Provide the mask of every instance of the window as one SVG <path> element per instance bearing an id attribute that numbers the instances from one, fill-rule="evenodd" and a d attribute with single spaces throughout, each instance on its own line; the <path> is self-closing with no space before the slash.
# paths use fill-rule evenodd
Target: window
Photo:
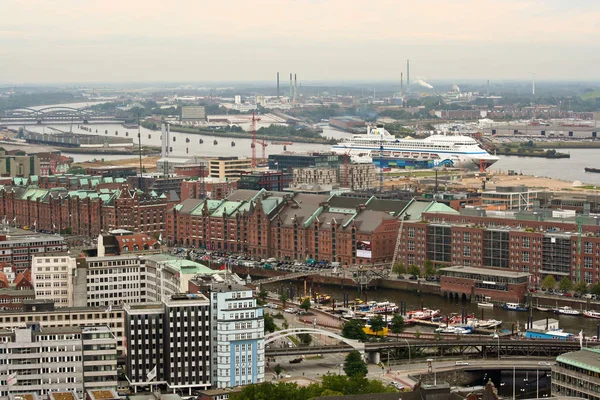
<path id="1" fill-rule="evenodd" d="M 584 245 L 584 252 L 587 254 L 591 254 L 593 246 L 591 242 L 585 242 Z"/>
<path id="2" fill-rule="evenodd" d="M 408 243 L 408 249 L 409 251 L 413 251 L 415 249 L 414 242 L 413 240 L 409 240 Z"/>
<path id="3" fill-rule="evenodd" d="M 471 241 L 471 232 L 464 232 L 463 235 L 463 241 L 466 243 L 470 243 Z"/>
<path id="4" fill-rule="evenodd" d="M 528 251 L 523 251 L 522 254 L 522 262 L 530 262 L 530 252 Z"/>
<path id="5" fill-rule="evenodd" d="M 522 247 L 525 248 L 529 248 L 530 246 L 530 238 L 528 237 L 523 237 L 522 240 Z"/>
<path id="6" fill-rule="evenodd" d="M 463 256 L 466 257 L 470 257 L 471 255 L 471 250 L 470 246 L 464 246 L 463 249 Z"/>
<path id="7" fill-rule="evenodd" d="M 408 230 L 408 237 L 414 238 L 415 236 L 415 228 L 413 227 L 409 227 Z"/>

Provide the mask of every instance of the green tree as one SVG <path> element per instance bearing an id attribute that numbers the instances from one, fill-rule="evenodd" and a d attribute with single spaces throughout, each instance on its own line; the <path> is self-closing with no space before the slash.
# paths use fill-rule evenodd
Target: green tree
<path id="1" fill-rule="evenodd" d="M 381 315 L 377 315 L 373 317 L 369 321 L 371 329 L 377 336 L 386 327 L 386 323 Z"/>
<path id="2" fill-rule="evenodd" d="M 597 296 L 600 296 L 600 283 L 596 283 L 590 290 L 590 294 L 591 293 Z"/>
<path id="3" fill-rule="evenodd" d="M 433 276 L 437 273 L 436 272 L 434 265 L 432 261 L 428 259 L 426 259 L 423 265 L 424 267 L 424 274 L 426 277 Z"/>
<path id="4" fill-rule="evenodd" d="M 357 351 L 353 349 L 347 356 L 344 362 L 344 366 L 343 367 L 344 371 L 348 377 L 356 377 L 354 376 L 364 377 L 368 374 L 368 369 L 367 364 L 363 360 L 361 354 Z"/>
<path id="5" fill-rule="evenodd" d="M 410 275 L 419 276 L 421 272 L 419 268 L 415 265 L 413 264 L 409 266 L 408 272 Z"/>
<path id="6" fill-rule="evenodd" d="M 573 286 L 573 284 L 571 280 L 569 278 L 565 277 L 560 281 L 559 285 L 559 289 L 563 291 L 568 291 L 572 290 Z"/>
<path id="7" fill-rule="evenodd" d="M 258 294 L 258 299 L 259 297 L 262 301 L 266 301 L 266 299 L 268 296 L 268 291 L 266 289 L 262 288 L 261 289 Z"/>
<path id="8" fill-rule="evenodd" d="M 367 336 L 363 329 L 364 325 L 362 321 L 353 319 L 347 322 L 343 325 L 342 332 L 342 336 L 346 338 L 351 339 L 363 341 L 367 339 Z"/>
<path id="9" fill-rule="evenodd" d="M 421 332 L 417 329 L 414 333 L 415 338 L 418 339 L 420 338 L 421 334 Z"/>
<path id="10" fill-rule="evenodd" d="M 397 262 L 399 263 L 394 264 L 393 268 L 393 272 L 397 274 L 398 274 L 398 276 L 405 274 L 406 274 L 406 269 L 405 265 L 401 262 Z"/>
<path id="11" fill-rule="evenodd" d="M 288 298 L 289 298 L 287 293 L 285 292 L 287 291 L 283 291 L 280 296 L 280 301 L 282 302 L 282 306 L 285 310 L 287 302 Z"/>
<path id="12" fill-rule="evenodd" d="M 392 333 L 397 334 L 401 334 L 404 330 L 404 320 L 401 314 L 400 315 L 399 313 L 394 315 L 391 321 L 391 329 Z"/>
<path id="13" fill-rule="evenodd" d="M 279 365 L 281 364 L 278 364 L 273 367 L 273 371 L 275 372 L 277 378 L 279 378 L 280 375 L 283 370 L 283 368 Z"/>
<path id="14" fill-rule="evenodd" d="M 274 319 L 271 314 L 264 314 L 264 319 L 263 317 L 264 323 L 264 327 L 265 333 L 270 333 L 275 331 L 276 330 L 276 326 L 274 320 Z"/>
<path id="15" fill-rule="evenodd" d="M 579 281 L 574 287 L 575 292 L 576 292 L 582 295 L 588 292 L 588 285 L 584 282 L 586 281 Z"/>
<path id="16" fill-rule="evenodd" d="M 303 334 L 298 334 L 298 337 L 301 343 L 305 345 L 310 345 L 312 342 L 312 335 L 307 333 Z"/>
<path id="17" fill-rule="evenodd" d="M 554 289 L 556 286 L 556 280 L 553 275 L 548 275 L 543 279 L 542 284 L 542 288 L 547 290 Z"/>
<path id="18" fill-rule="evenodd" d="M 306 299 L 303 299 L 300 305 L 300 308 L 307 312 L 308 312 L 311 307 L 311 302 L 309 298 L 304 298 Z"/>

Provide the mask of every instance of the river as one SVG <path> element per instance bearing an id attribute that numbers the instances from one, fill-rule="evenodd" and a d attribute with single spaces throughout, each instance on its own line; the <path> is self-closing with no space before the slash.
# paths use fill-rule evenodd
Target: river
<path id="1" fill-rule="evenodd" d="M 460 301 L 445 299 L 439 295 L 423 293 L 419 295 L 415 292 L 387 289 L 372 289 L 361 294 L 353 287 L 346 287 L 343 291 L 339 285 L 322 285 L 322 289 L 314 288 L 318 292 L 330 294 L 336 301 L 336 303 L 341 304 L 344 292 L 348 293 L 349 302 L 359 297 L 364 300 L 389 301 L 399 304 L 401 300 L 406 302 L 407 311 L 418 309 L 422 306 L 433 309 L 440 309 L 443 315 L 454 313 L 461 314 L 462 307 L 466 307 L 469 313 L 474 314 L 477 318 L 481 318 L 482 312 L 485 319 L 494 319 L 503 321 L 502 328 L 511 329 L 512 323 L 518 322 L 523 329 L 530 313 L 509 311 L 497 307 L 490 309 L 478 308 L 476 303 L 464 303 Z M 560 328 L 577 335 L 582 328 L 587 337 L 595 336 L 600 320 L 591 319 L 580 316 L 556 315 L 551 313 L 541 312 L 534 310 L 532 314 L 534 321 L 552 318 L 559 320 Z M 301 283 L 284 282 L 264 285 L 266 289 L 279 292 L 283 289 L 294 286 L 297 294 L 302 291 Z M 420 331 L 432 331 L 421 327 Z M 598 304 L 595 309 L 600 310 Z"/>
<path id="2" fill-rule="evenodd" d="M 201 157 L 234 156 L 250 157 L 252 153 L 251 138 L 230 138 L 187 133 L 171 132 L 171 144 L 173 156 L 188 156 L 195 155 Z M 120 124 L 110 124 L 70 125 L 27 125 L 27 130 L 43 133 L 55 133 L 55 129 L 62 131 L 80 134 L 90 134 L 115 137 L 130 137 L 137 142 L 137 135 L 138 129 L 128 129 Z M 329 151 L 332 146 L 327 144 L 303 143 L 294 143 L 286 146 L 287 150 L 296 152 Z M 142 145 L 161 146 L 161 132 L 140 127 L 142 138 Z M 65 155 L 73 157 L 76 162 L 86 161 L 95 158 L 102 158 L 109 160 L 131 158 L 131 155 L 96 156 L 92 155 L 72 154 L 66 151 Z M 323 136 L 339 138 L 349 134 L 324 125 Z M 278 154 L 284 151 L 284 145 L 273 145 L 269 140 L 265 151 L 266 157 L 270 154 Z M 258 157 L 262 157 L 262 148 L 259 144 L 256 152 Z M 82 127 L 91 128 L 91 132 L 81 129 Z M 235 147 L 230 146 L 232 141 L 236 143 Z M 219 144 L 213 145 L 214 139 Z M 203 144 L 199 143 L 202 138 Z"/>

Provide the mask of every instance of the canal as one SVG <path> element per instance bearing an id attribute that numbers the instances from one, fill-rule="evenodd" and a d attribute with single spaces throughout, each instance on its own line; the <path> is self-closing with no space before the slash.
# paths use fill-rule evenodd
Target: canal
<path id="1" fill-rule="evenodd" d="M 415 291 L 407 291 L 391 289 L 372 289 L 361 293 L 354 287 L 347 286 L 342 289 L 340 285 L 321 285 L 314 288 L 316 292 L 330 295 L 340 306 L 344 297 L 344 293 L 348 293 L 348 298 L 350 302 L 357 298 L 364 300 L 389 301 L 398 304 L 402 301 L 406 302 L 407 311 L 424 307 L 434 309 L 440 309 L 442 315 L 448 315 L 454 313 L 460 314 L 464 306 L 470 314 L 474 314 L 477 318 L 494 319 L 503 321 L 502 328 L 510 330 L 517 321 L 522 331 L 525 326 L 529 312 L 522 312 L 508 311 L 498 307 L 491 309 L 478 308 L 476 303 L 462 302 L 458 300 L 451 300 L 435 294 L 419 293 Z M 561 315 L 533 310 L 531 314 L 534 321 L 549 318 L 557 319 L 562 329 L 577 336 L 582 328 L 586 337 L 596 336 L 600 320 L 578 316 Z M 303 294 L 302 282 L 295 282 L 288 281 L 264 285 L 265 289 L 278 293 L 284 290 L 288 291 L 292 287 L 297 296 Z M 419 328 L 423 332 L 428 330 Z"/>

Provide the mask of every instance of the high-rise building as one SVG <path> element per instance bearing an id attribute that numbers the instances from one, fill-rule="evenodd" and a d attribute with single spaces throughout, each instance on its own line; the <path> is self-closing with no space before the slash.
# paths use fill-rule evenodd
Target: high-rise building
<path id="1" fill-rule="evenodd" d="M 73 307 L 73 277 L 76 267 L 75 259 L 66 253 L 57 253 L 59 254 L 34 256 L 31 261 L 31 268 L 32 282 L 35 292 L 35 298 L 38 300 L 52 300 L 57 307 Z"/>
<path id="2" fill-rule="evenodd" d="M 199 276 L 188 284 L 190 292 L 199 292 L 210 299 L 210 307 L 211 373 L 211 377 L 213 388 L 221 389 L 250 384 L 264 382 L 265 363 L 264 354 L 264 328 L 263 309 L 257 305 L 250 288 L 243 285 L 241 280 L 236 274 L 223 276 L 207 275 Z"/>
<path id="3" fill-rule="evenodd" d="M 127 342 L 127 350 L 126 373 L 131 384 L 135 389 L 153 384 L 165 384 L 171 390 L 186 391 L 190 396 L 194 390 L 205 389 L 211 387 L 210 372 L 211 357 L 210 346 L 210 329 L 209 300 L 201 294 L 179 294 L 161 303 L 133 304 L 125 305 L 125 326 Z"/>

